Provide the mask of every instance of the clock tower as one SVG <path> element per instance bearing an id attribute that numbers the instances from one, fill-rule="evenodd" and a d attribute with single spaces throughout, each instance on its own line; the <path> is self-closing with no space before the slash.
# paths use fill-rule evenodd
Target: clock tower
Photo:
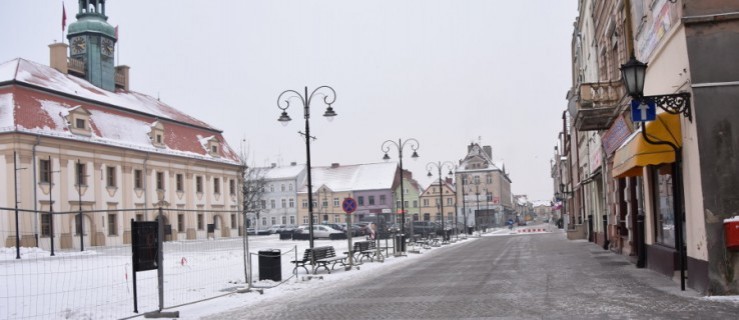
<path id="1" fill-rule="evenodd" d="M 81 61 L 85 69 L 85 79 L 94 85 L 109 91 L 115 91 L 115 81 L 114 50 L 117 39 L 114 27 L 107 23 L 107 17 L 105 13 L 105 0 L 79 0 L 79 11 L 76 16 L 77 20 L 69 25 L 67 37 L 69 41 L 69 55 L 70 59 Z"/>

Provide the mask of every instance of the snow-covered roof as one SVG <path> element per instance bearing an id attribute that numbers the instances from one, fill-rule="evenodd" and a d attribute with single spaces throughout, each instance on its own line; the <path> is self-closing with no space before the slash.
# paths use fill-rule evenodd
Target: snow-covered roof
<path id="1" fill-rule="evenodd" d="M 20 59 L 15 59 L 0 65 L 0 133 L 13 131 L 114 146 L 131 149 L 233 164 L 239 164 L 239 158 L 225 141 L 220 131 L 153 98 L 143 94 L 122 90 L 111 92 L 96 87 L 83 79 L 64 74 L 50 67 Z M 70 131 L 67 115 L 74 109 L 84 109 L 90 116 L 90 136 L 75 134 Z M 164 125 L 164 147 L 154 146 L 149 135 L 152 124 L 158 121 Z M 201 140 L 216 138 L 220 143 L 217 156 L 210 155 L 209 150 L 202 145 Z"/>
<path id="2" fill-rule="evenodd" d="M 264 174 L 264 178 L 267 180 L 274 180 L 293 179 L 297 178 L 299 174 L 305 170 L 305 165 L 301 164 L 297 165 L 295 165 L 263 168 L 259 169 L 260 174 Z"/>
<path id="3" fill-rule="evenodd" d="M 335 192 L 391 189 L 397 174 L 397 164 L 393 162 L 376 163 L 352 165 L 334 165 L 326 167 L 313 167 L 311 172 L 312 184 L 314 191 L 324 185 L 328 188 Z M 307 193 L 307 184 L 303 184 L 299 191 L 301 193 Z"/>
<path id="4" fill-rule="evenodd" d="M 534 207 L 544 206 L 548 207 L 552 205 L 551 201 L 547 200 L 536 200 L 532 202 L 532 203 Z"/>

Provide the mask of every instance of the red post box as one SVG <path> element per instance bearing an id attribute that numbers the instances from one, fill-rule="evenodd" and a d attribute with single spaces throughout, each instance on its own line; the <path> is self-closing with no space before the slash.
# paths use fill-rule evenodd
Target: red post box
<path id="1" fill-rule="evenodd" d="M 724 225 L 725 241 L 727 249 L 732 250 L 739 250 L 739 215 L 729 219 L 724 219 Z"/>

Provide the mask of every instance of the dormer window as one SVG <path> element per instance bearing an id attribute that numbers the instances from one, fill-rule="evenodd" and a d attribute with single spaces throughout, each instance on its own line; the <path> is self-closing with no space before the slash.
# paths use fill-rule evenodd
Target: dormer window
<path id="1" fill-rule="evenodd" d="M 220 157 L 219 152 L 220 142 L 217 138 L 213 137 L 211 137 L 211 138 L 207 140 L 207 145 L 206 147 L 210 156 L 216 157 Z"/>
<path id="2" fill-rule="evenodd" d="M 91 136 L 92 132 L 90 124 L 89 125 L 91 113 L 80 106 L 77 106 L 69 110 L 67 117 L 66 118 L 70 132 L 77 135 Z"/>
<path id="3" fill-rule="evenodd" d="M 159 121 L 155 121 L 155 122 L 151 124 L 150 129 L 149 136 L 153 146 L 163 148 L 167 146 L 164 142 L 164 128 L 163 124 Z"/>

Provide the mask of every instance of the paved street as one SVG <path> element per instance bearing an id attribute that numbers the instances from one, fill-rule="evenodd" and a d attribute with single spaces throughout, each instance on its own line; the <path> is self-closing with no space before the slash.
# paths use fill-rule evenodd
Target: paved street
<path id="1" fill-rule="evenodd" d="M 613 254 L 587 242 L 566 240 L 561 232 L 550 234 L 486 237 L 424 252 L 422 258 L 394 265 L 377 273 L 376 277 L 350 286 L 333 284 L 279 301 L 217 315 L 210 319 L 472 319 L 491 318 L 514 319 L 735 319 L 739 313 L 739 306 L 730 302 L 707 301 L 692 291 L 681 292 L 678 285 L 667 278 L 650 271 L 636 268 L 621 256 Z"/>

